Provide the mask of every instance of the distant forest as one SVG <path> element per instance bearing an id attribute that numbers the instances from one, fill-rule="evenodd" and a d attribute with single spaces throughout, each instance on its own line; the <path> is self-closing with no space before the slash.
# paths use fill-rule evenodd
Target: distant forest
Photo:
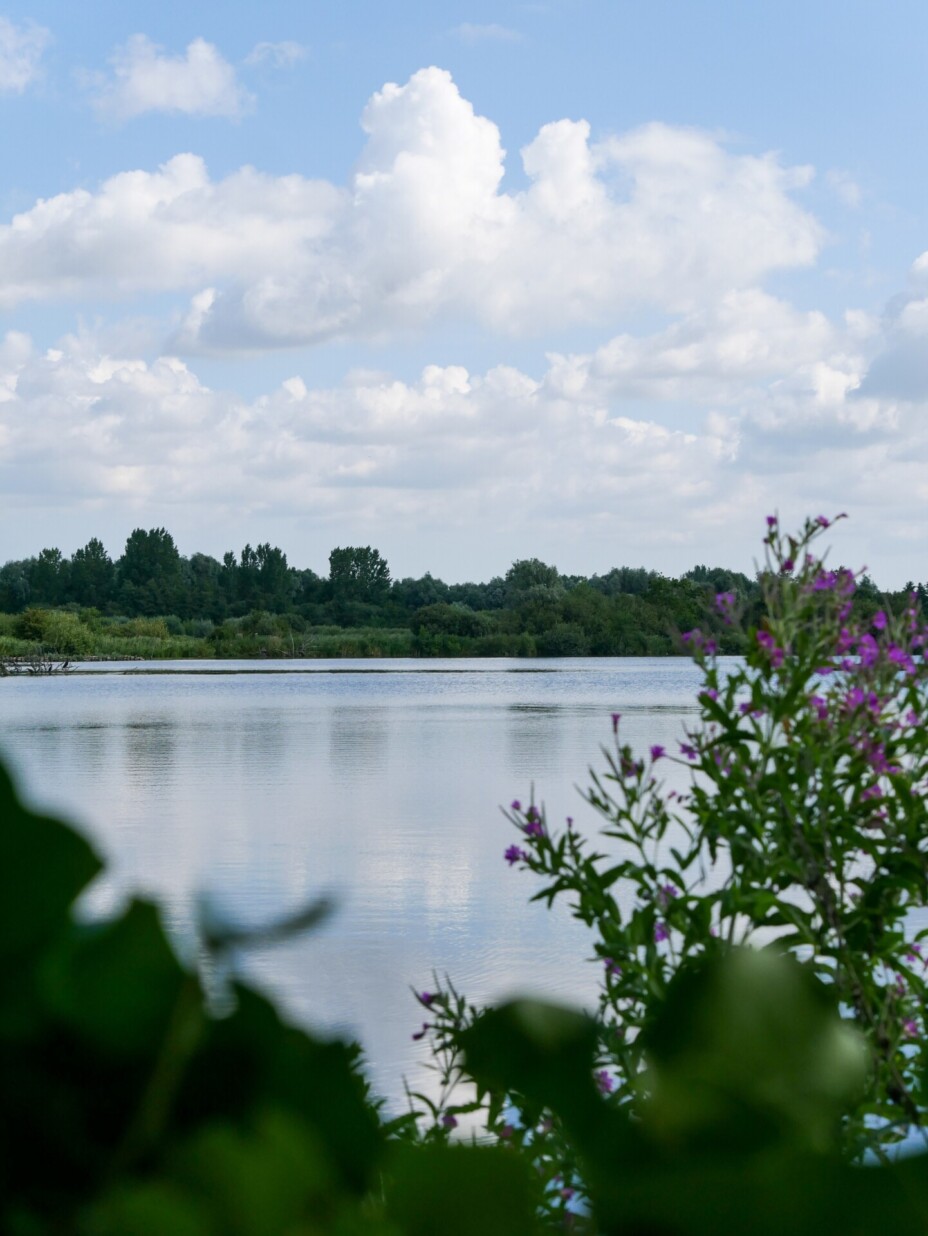
<path id="1" fill-rule="evenodd" d="M 642 567 L 623 566 L 589 578 L 565 574 L 537 559 L 516 560 L 504 576 L 482 583 L 447 584 L 427 573 L 420 578 L 392 579 L 387 561 L 372 547 L 342 547 L 331 550 L 328 576 L 290 566 L 283 551 L 266 543 L 225 554 L 221 561 L 201 553 L 183 557 L 167 529 L 133 530 L 120 557 L 114 560 L 96 537 L 68 559 L 55 547 L 0 567 L 0 654 L 23 652 L 25 645 L 55 648 L 70 655 L 119 653 L 152 656 L 299 656 L 396 655 L 559 656 L 660 655 L 680 652 L 679 633 L 697 626 L 714 633 L 722 652 L 739 653 L 742 638 L 713 613 L 712 596 L 729 591 L 749 624 L 763 616 L 758 581 L 722 567 L 696 566 L 676 580 Z M 882 594 L 867 576 L 860 581 L 856 604 L 865 611 L 899 602 L 913 589 L 928 613 L 928 587 L 910 584 L 898 594 Z"/>

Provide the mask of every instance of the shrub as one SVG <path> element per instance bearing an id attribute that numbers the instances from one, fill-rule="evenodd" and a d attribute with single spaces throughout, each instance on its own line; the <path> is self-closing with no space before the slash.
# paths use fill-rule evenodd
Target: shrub
<path id="1" fill-rule="evenodd" d="M 811 549 L 830 521 L 810 520 L 798 536 L 785 536 L 770 517 L 761 582 L 767 617 L 746 634 L 746 659 L 721 669 L 715 640 L 694 629 L 682 638 L 703 671 L 699 724 L 685 732 L 675 752 L 654 745 L 644 759 L 621 741 L 621 719 L 613 716 L 614 744 L 586 797 L 604 821 L 594 844 L 570 822 L 558 830 L 539 807 L 514 803 L 508 815 L 518 834 L 504 857 L 542 879 L 536 898 L 569 902 L 572 913 L 590 928 L 600 976 L 597 1070 L 616 1103 L 636 1111 L 650 1091 L 642 1082 L 650 1023 L 680 969 L 736 944 L 794 956 L 828 986 L 845 1017 L 856 1024 L 867 1044 L 866 1086 L 842 1123 L 846 1152 L 853 1158 L 876 1153 L 928 1125 L 925 1035 L 927 932 L 913 915 L 928 904 L 928 727 L 925 723 L 928 631 L 913 596 L 897 615 L 879 610 L 860 623 L 851 616 L 856 577 L 846 569 L 831 570 Z M 464 1029 L 477 1013 L 450 986 L 433 993 L 432 1045 L 453 1072 Z M 688 793 L 669 792 L 659 778 L 669 760 L 693 769 Z M 729 591 L 714 597 L 714 614 L 735 629 L 739 621 L 739 600 Z M 484 1115 L 498 1133 L 506 1102 L 523 1111 L 522 1096 L 496 1096 Z M 561 1145 L 559 1172 L 571 1172 L 571 1152 Z"/>

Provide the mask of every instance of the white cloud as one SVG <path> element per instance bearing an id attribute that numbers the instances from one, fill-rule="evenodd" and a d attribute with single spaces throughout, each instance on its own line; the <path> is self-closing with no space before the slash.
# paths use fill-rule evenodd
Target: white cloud
<path id="1" fill-rule="evenodd" d="M 219 182 L 211 182 L 202 159 L 188 154 L 176 156 L 156 172 L 128 172 L 109 178 L 96 194 L 79 190 L 42 201 L 0 230 L 0 260 L 5 268 L 0 279 L 0 304 L 10 306 L 22 300 L 87 295 L 118 297 L 142 291 L 166 291 L 192 287 L 216 278 L 237 278 L 252 282 L 285 268 L 287 253 L 318 242 L 330 230 L 341 201 L 339 193 L 326 183 L 295 177 L 268 177 L 247 167 Z"/>
<path id="2" fill-rule="evenodd" d="M 275 68 L 289 68 L 306 57 L 307 52 L 304 46 L 294 41 L 285 40 L 277 42 L 258 42 L 243 62 L 250 66 L 267 64 Z"/>
<path id="3" fill-rule="evenodd" d="M 727 292 L 707 308 L 699 308 L 652 335 L 619 334 L 590 355 L 552 355 L 549 381 L 570 395 L 593 392 L 597 398 L 625 398 L 737 406 L 772 384 L 802 383 L 809 393 L 826 379 L 813 377 L 825 366 L 845 392 L 858 385 L 866 365 L 857 336 L 849 327 L 837 328 L 820 312 L 802 312 L 757 288 Z"/>
<path id="4" fill-rule="evenodd" d="M 860 187 L 850 174 L 842 169 L 830 169 L 826 174 L 826 182 L 843 204 L 855 210 L 860 204 L 862 195 Z"/>
<path id="5" fill-rule="evenodd" d="M 174 347 L 189 350 L 307 344 L 331 338 L 383 338 L 447 316 L 470 318 L 504 334 L 540 332 L 578 323 L 612 322 L 617 315 L 645 305 L 681 314 L 758 283 L 770 272 L 813 263 L 824 237 L 820 225 L 791 195 L 811 177 L 809 168 L 784 168 L 775 156 L 734 155 L 709 133 L 657 124 L 593 143 L 587 122 L 563 120 L 545 126 L 521 154 L 530 185 L 520 193 L 501 191 L 505 154 L 496 125 L 475 113 L 446 72 L 433 68 L 415 73 L 405 85 L 389 84 L 372 97 L 361 118 L 367 140 L 347 188 L 293 176 L 269 177 L 249 168 L 212 182 L 201 159 L 180 154 L 155 172 L 137 171 L 114 176 L 93 193 L 80 190 L 40 202 L 0 230 L 0 304 L 67 295 L 129 295 L 158 289 L 198 294 Z"/>
<path id="6" fill-rule="evenodd" d="M 619 380 L 607 366 L 611 343 L 576 366 L 572 384 L 565 384 L 562 357 L 537 377 L 503 365 L 478 374 L 459 366 L 426 366 L 415 381 L 359 371 L 335 387 L 315 388 L 297 374 L 255 400 L 210 389 L 182 361 L 165 356 L 152 363 L 102 354 L 93 338 L 70 338 L 42 355 L 20 334 L 0 343 L 0 491 L 32 508 L 58 506 L 97 514 L 98 527 L 148 519 L 194 536 L 208 522 L 254 537 L 247 525 L 270 511 L 327 541 L 361 528 L 390 540 L 422 533 L 467 545 L 471 560 L 485 563 L 488 543 L 519 557 L 519 546 L 540 546 L 567 570 L 642 561 L 667 569 L 684 569 L 698 559 L 749 565 L 765 511 L 778 507 L 786 520 L 848 508 L 863 515 L 853 561 L 871 558 L 865 535 L 880 543 L 878 579 L 891 583 L 913 573 L 910 533 L 928 503 L 928 428 L 924 407 L 854 397 L 846 369 L 808 354 L 794 371 L 786 336 L 803 318 L 780 303 L 755 305 L 755 321 L 782 321 L 781 338 L 767 354 L 736 341 L 731 350 L 702 341 L 701 373 L 747 380 L 740 401 L 716 407 L 714 389 L 696 387 L 681 424 L 659 399 L 630 406 L 620 390 L 634 379 L 640 389 L 678 363 L 667 334 L 638 342 L 636 357 L 622 361 Z M 823 355 L 840 354 L 840 330 L 817 321 Z M 876 509 L 880 521 L 868 528 L 864 512 Z"/>
<path id="7" fill-rule="evenodd" d="M 479 24 L 471 23 L 461 23 L 452 30 L 452 34 L 464 42 L 472 44 L 486 42 L 520 42 L 523 36 L 517 31 L 496 23 Z"/>
<path id="8" fill-rule="evenodd" d="M 18 27 L 6 17 L 0 17 L 0 92 L 22 94 L 39 76 L 39 62 L 50 38 L 50 31 L 31 22 Z"/>
<path id="9" fill-rule="evenodd" d="M 112 77 L 97 79 L 98 90 L 96 105 L 101 114 L 122 121 L 150 112 L 162 112 L 192 115 L 236 117 L 248 108 L 252 99 L 239 85 L 234 68 L 223 57 L 215 46 L 201 38 L 193 39 L 183 55 L 170 55 L 142 34 L 136 34 L 111 56 Z"/>

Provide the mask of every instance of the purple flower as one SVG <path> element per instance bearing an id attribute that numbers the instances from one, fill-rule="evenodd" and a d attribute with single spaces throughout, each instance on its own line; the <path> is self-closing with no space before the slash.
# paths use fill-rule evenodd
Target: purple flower
<path id="1" fill-rule="evenodd" d="M 766 523 L 768 528 L 771 529 L 777 526 L 778 521 L 776 515 L 768 515 L 766 518 Z"/>
<path id="2" fill-rule="evenodd" d="M 782 574 L 786 574 L 791 573 L 794 569 L 795 564 L 793 558 L 788 558 L 783 561 L 780 570 Z"/>
<path id="3" fill-rule="evenodd" d="M 693 746 L 687 743 L 681 742 L 679 744 L 680 753 L 690 760 L 697 760 L 697 751 Z"/>
<path id="4" fill-rule="evenodd" d="M 822 697 L 818 695 L 813 695 L 809 697 L 809 704 L 816 712 L 817 716 L 820 721 L 825 721 L 828 717 L 828 706 L 826 700 Z"/>
<path id="5" fill-rule="evenodd" d="M 913 1038 L 918 1036 L 918 1027 L 916 1021 L 911 1018 L 903 1019 L 902 1025 L 905 1036 Z"/>
<path id="6" fill-rule="evenodd" d="M 569 1200 L 573 1198 L 575 1194 L 575 1188 L 568 1186 L 566 1186 L 560 1189 L 560 1197 L 565 1200 Z"/>
<path id="7" fill-rule="evenodd" d="M 731 625 L 733 621 L 734 612 L 736 604 L 736 598 L 733 592 L 722 592 L 717 594 L 714 599 L 714 605 L 717 612 L 726 624 Z"/>
<path id="8" fill-rule="evenodd" d="M 614 1087 L 614 1081 L 606 1070 L 598 1070 L 595 1075 L 595 1082 L 601 1094 L 607 1095 L 613 1091 Z"/>
<path id="9" fill-rule="evenodd" d="M 458 1122 L 455 1116 L 450 1113 L 445 1113 L 440 1120 L 443 1127 L 449 1130 L 458 1127 Z"/>
<path id="10" fill-rule="evenodd" d="M 813 591 L 822 591 L 831 590 L 836 587 L 838 580 L 837 575 L 833 572 L 819 571 L 813 580 L 812 587 Z"/>
<path id="11" fill-rule="evenodd" d="M 622 968 L 613 957 L 606 957 L 603 959 L 607 976 L 612 977 L 620 977 L 622 973 Z"/>
<path id="12" fill-rule="evenodd" d="M 611 714 L 612 726 L 614 734 L 617 733 L 618 727 L 621 717 L 620 713 L 615 712 Z"/>
<path id="13" fill-rule="evenodd" d="M 823 529 L 827 529 L 830 525 L 830 521 L 822 515 L 820 515 L 816 518 L 815 522 L 819 527 Z"/>
<path id="14" fill-rule="evenodd" d="M 861 794 L 861 800 L 864 801 L 883 797 L 883 792 L 879 784 L 873 784 L 863 790 Z"/>
<path id="15" fill-rule="evenodd" d="M 773 668 L 778 668 L 783 664 L 784 656 L 784 651 L 776 645 L 774 637 L 768 631 L 758 631 L 756 638 L 758 643 L 769 655 L 771 664 Z"/>
<path id="16" fill-rule="evenodd" d="M 660 943 L 666 941 L 669 937 L 670 933 L 666 923 L 660 921 L 656 923 L 654 930 L 654 939 L 655 943 Z"/>
<path id="17" fill-rule="evenodd" d="M 421 1004 L 428 1008 L 431 1005 L 435 998 L 435 994 L 426 991 L 418 994 L 418 998 Z"/>
<path id="18" fill-rule="evenodd" d="M 845 706 L 848 711 L 852 711 L 858 708 L 863 704 L 866 697 L 864 691 L 859 687 L 853 687 L 847 693 L 845 700 Z"/>
<path id="19" fill-rule="evenodd" d="M 655 896 L 655 900 L 660 909 L 665 910 L 670 901 L 679 896 L 679 891 L 672 883 L 668 883 L 660 887 Z"/>
<path id="20" fill-rule="evenodd" d="M 519 800 L 514 800 L 511 804 L 511 810 L 517 813 L 521 811 L 521 804 Z"/>
<path id="21" fill-rule="evenodd" d="M 861 667 L 869 667 L 873 665 L 877 659 L 879 652 L 879 648 L 877 642 L 871 634 L 866 634 L 858 641 L 857 650 Z"/>
<path id="22" fill-rule="evenodd" d="M 885 613 L 881 610 L 875 613 L 872 620 L 872 628 L 879 631 L 885 630 L 887 623 L 887 619 Z"/>
<path id="23" fill-rule="evenodd" d="M 842 655 L 849 651 L 853 645 L 854 639 L 850 631 L 846 628 L 842 627 L 839 632 L 835 648 L 836 655 Z"/>
<path id="24" fill-rule="evenodd" d="M 540 819 L 529 816 L 523 830 L 527 836 L 544 837 L 544 828 Z"/>
<path id="25" fill-rule="evenodd" d="M 913 727 L 917 726 L 921 723 L 917 713 L 913 709 L 909 709 L 905 716 L 906 725 Z"/>
<path id="26" fill-rule="evenodd" d="M 529 857 L 521 848 L 514 844 L 509 846 L 504 854 L 504 858 L 508 862 L 510 866 L 514 865 L 516 862 L 523 861 Z"/>
<path id="27" fill-rule="evenodd" d="M 902 649 L 895 644 L 891 643 L 887 651 L 887 656 L 890 661 L 902 667 L 909 674 L 913 674 L 917 671 L 913 659 Z"/>
<path id="28" fill-rule="evenodd" d="M 658 760 L 664 757 L 666 753 L 665 747 L 659 744 L 655 744 L 650 747 L 650 754 L 652 761 L 656 762 Z"/>
<path id="29" fill-rule="evenodd" d="M 718 700 L 718 691 L 714 688 L 708 688 L 701 693 L 701 698 L 714 702 Z"/>
<path id="30" fill-rule="evenodd" d="M 415 1042 L 424 1038 L 429 1028 L 429 1023 L 423 1023 L 420 1031 L 413 1033 L 411 1037 Z"/>

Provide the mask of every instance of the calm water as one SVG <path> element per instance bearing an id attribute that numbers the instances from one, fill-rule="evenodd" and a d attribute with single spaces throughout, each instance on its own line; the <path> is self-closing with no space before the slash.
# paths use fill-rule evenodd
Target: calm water
<path id="1" fill-rule="evenodd" d="M 448 974 L 475 1001 L 532 990 L 579 1001 L 590 998 L 594 983 L 588 935 L 566 912 L 529 906 L 533 877 L 508 868 L 501 855 L 515 837 L 498 806 L 534 792 L 554 820 L 596 821 L 577 792 L 611 735 L 610 713 L 620 711 L 625 739 L 644 752 L 655 741 L 671 749 L 694 710 L 699 671 L 685 659 L 516 661 L 177 662 L 87 667 L 89 672 L 45 679 L 0 680 L 0 753 L 11 762 L 25 795 L 36 805 L 61 810 L 87 830 L 110 863 L 107 874 L 88 898 L 89 912 L 114 905 L 131 890 L 157 895 L 180 947 L 191 940 L 195 894 L 205 891 L 237 921 L 263 922 L 323 891 L 335 893 L 339 911 L 318 934 L 242 958 L 240 969 L 278 997 L 292 1016 L 313 1026 L 349 1030 L 365 1044 L 375 1085 L 393 1099 L 401 1093 L 403 1074 L 420 1087 L 422 1053 L 409 1037 L 422 1018 L 407 989 L 429 987 L 432 969 Z"/>

